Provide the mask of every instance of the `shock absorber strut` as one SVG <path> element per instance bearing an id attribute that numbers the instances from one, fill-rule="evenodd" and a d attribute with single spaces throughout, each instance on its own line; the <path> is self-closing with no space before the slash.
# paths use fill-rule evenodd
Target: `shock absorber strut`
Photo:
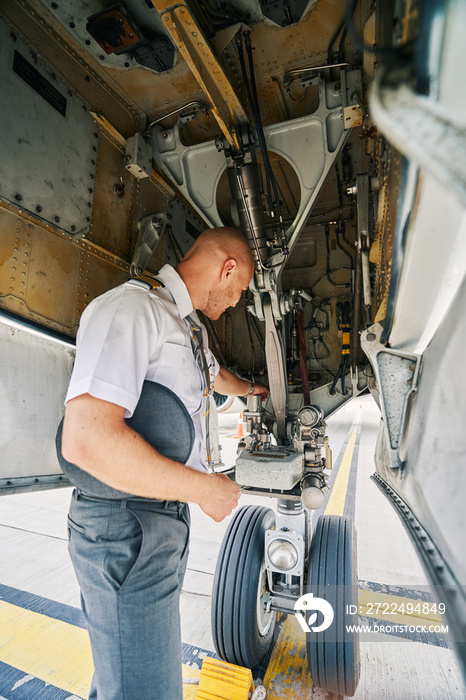
<path id="1" fill-rule="evenodd" d="M 241 229 L 248 241 L 254 258 L 257 288 L 264 289 L 264 276 L 265 262 L 269 255 L 261 198 L 261 184 L 260 169 L 254 155 L 250 152 L 251 162 L 239 164 L 237 160 L 231 159 L 227 173 L 232 199 L 236 207 Z"/>

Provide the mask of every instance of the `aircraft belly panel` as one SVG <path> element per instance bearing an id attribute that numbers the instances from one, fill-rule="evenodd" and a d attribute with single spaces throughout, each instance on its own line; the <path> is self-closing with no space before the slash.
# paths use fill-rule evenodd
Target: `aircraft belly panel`
<path id="1" fill-rule="evenodd" d="M 0 342 L 2 361 L 0 365 L 0 494 L 11 491 L 25 482 L 40 484 L 40 476 L 62 475 L 55 452 L 55 433 L 64 411 L 64 399 L 71 372 L 74 353 L 72 346 L 49 340 L 45 335 L 41 337 L 31 331 L 7 324 L 4 318 L 0 318 Z"/>

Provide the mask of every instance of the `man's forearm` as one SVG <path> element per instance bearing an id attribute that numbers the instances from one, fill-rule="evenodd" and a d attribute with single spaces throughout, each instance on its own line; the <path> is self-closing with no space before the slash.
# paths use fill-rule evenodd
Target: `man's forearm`
<path id="1" fill-rule="evenodd" d="M 118 426 L 106 425 L 100 421 L 95 425 L 81 425 L 75 420 L 71 426 L 65 419 L 63 438 L 63 452 L 65 458 L 113 488 L 142 497 L 184 501 L 195 500 L 196 492 L 200 485 L 198 477 L 203 475 L 160 454 L 154 449 L 137 433 L 124 423 Z"/>
<path id="2" fill-rule="evenodd" d="M 246 396 L 250 390 L 251 386 L 251 381 L 239 378 L 230 371 L 224 367 L 220 367 L 220 370 L 215 379 L 215 391 L 223 395 L 240 396 Z"/>
<path id="3" fill-rule="evenodd" d="M 236 506 L 239 495 L 239 488 L 225 477 L 197 471 L 158 453 L 137 433 L 124 422 L 124 408 L 84 395 L 68 402 L 64 425 L 62 450 L 64 458 L 80 467 L 96 478 L 113 488 L 139 496 L 163 500 L 191 501 L 197 503 L 205 512 L 216 520 L 221 520 Z"/>
<path id="4" fill-rule="evenodd" d="M 263 385 L 259 383 L 254 383 L 249 380 L 242 379 L 233 374 L 231 371 L 222 366 L 215 379 L 215 391 L 224 395 L 237 396 L 260 395 L 264 398 L 269 394 L 268 389 Z"/>

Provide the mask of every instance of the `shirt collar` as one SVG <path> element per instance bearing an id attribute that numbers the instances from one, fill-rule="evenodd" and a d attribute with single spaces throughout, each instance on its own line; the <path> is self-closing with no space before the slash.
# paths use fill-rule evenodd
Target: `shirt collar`
<path id="1" fill-rule="evenodd" d="M 192 301 L 185 283 L 175 269 L 170 265 L 166 263 L 161 269 L 157 275 L 157 278 L 161 280 L 172 295 L 179 312 L 181 318 L 185 318 L 194 311 Z"/>

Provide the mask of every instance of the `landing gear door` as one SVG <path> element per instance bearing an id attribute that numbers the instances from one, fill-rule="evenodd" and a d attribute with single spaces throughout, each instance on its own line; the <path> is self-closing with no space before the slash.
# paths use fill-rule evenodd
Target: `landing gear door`
<path id="1" fill-rule="evenodd" d="M 55 434 L 64 410 L 64 399 L 71 372 L 74 356 L 74 348 L 71 343 L 0 315 L 0 352 L 2 360 L 0 364 L 0 495 L 70 485 L 61 470 L 55 453 Z"/>

